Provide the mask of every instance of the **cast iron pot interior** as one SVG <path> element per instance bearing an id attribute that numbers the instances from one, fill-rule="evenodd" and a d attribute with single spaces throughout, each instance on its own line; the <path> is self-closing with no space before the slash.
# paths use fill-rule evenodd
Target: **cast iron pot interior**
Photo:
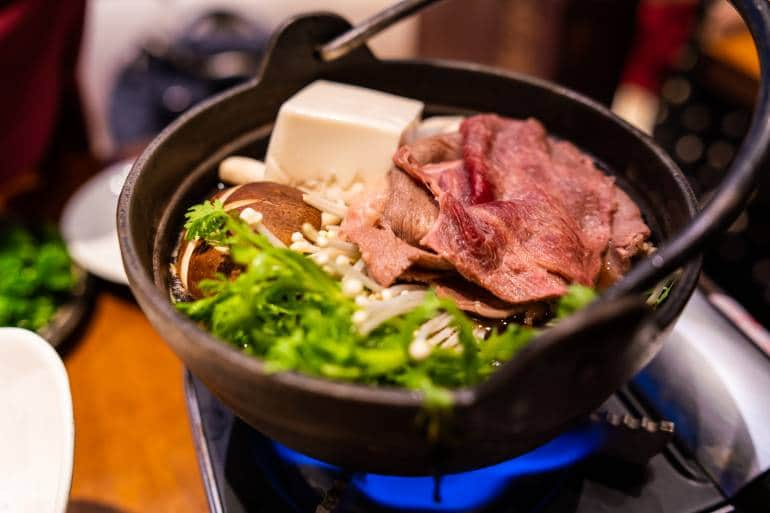
<path id="1" fill-rule="evenodd" d="M 206 197 L 217 185 L 216 165 L 229 154 L 263 157 L 279 105 L 306 84 L 320 78 L 368 87 L 425 101 L 427 114 L 493 112 L 517 118 L 534 117 L 542 121 L 551 133 L 571 141 L 594 156 L 638 202 L 658 242 L 681 230 L 696 213 L 696 202 L 687 182 L 670 158 L 647 137 L 594 102 L 560 86 L 527 77 L 472 65 L 430 61 L 379 61 L 364 46 L 338 60 L 325 63 L 314 56 L 313 49 L 351 26 L 337 16 L 319 14 L 299 17 L 286 24 L 271 46 L 260 78 L 226 93 L 187 113 L 163 132 L 136 162 L 121 195 L 118 216 L 120 244 L 130 285 L 144 312 L 187 367 L 241 418 L 263 433 L 298 451 L 346 468 L 404 475 L 470 469 L 502 461 L 535 447 L 586 416 L 645 365 L 660 348 L 662 332 L 675 320 L 694 288 L 701 263 L 697 258 L 684 265 L 669 299 L 651 314 L 634 299 L 607 300 L 579 313 L 542 336 L 482 386 L 455 392 L 456 406 L 438 443 L 428 443 L 420 395 L 409 391 L 333 382 L 293 373 L 265 374 L 261 361 L 219 341 L 174 309 L 169 300 L 169 262 L 187 208 Z M 578 327 L 582 330 L 569 338 L 561 335 Z"/>

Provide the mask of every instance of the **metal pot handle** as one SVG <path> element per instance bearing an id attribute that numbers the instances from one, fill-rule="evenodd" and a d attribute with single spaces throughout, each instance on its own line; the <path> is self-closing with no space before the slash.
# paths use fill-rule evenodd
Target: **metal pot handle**
<path id="1" fill-rule="evenodd" d="M 404 18 L 413 14 L 439 0 L 403 0 L 379 12 L 363 21 L 351 29 L 318 48 L 318 54 L 323 61 L 328 62 L 343 56 L 366 42 L 370 38 Z"/>
<path id="2" fill-rule="evenodd" d="M 760 58 L 761 74 L 757 103 L 751 125 L 730 170 L 712 198 L 692 222 L 673 238 L 665 242 L 653 256 L 639 263 L 620 281 L 603 294 L 607 300 L 649 288 L 700 251 L 712 237 L 727 227 L 737 216 L 744 207 L 757 181 L 761 168 L 770 148 L 770 6 L 767 0 L 731 0 L 748 26 Z M 376 14 L 318 48 L 317 53 L 324 62 L 330 62 L 345 55 L 365 43 L 368 39 L 400 20 L 437 1 L 433 0 L 404 0 Z"/>

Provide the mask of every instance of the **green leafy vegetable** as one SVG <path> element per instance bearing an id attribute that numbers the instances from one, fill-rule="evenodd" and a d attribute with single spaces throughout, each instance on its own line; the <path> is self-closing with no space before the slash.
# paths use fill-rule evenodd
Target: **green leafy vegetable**
<path id="1" fill-rule="evenodd" d="M 567 294 L 560 298 L 555 311 L 556 315 L 554 319 L 559 320 L 569 316 L 588 305 L 597 298 L 597 294 L 594 289 L 581 285 L 571 285 Z"/>
<path id="2" fill-rule="evenodd" d="M 669 277 L 657 284 L 652 290 L 648 292 L 648 296 L 646 302 L 649 306 L 656 308 L 662 304 L 668 298 L 674 282 L 674 278 Z"/>
<path id="3" fill-rule="evenodd" d="M 13 326 L 36 330 L 45 326 L 52 318 L 58 305 L 62 303 L 72 291 L 75 281 L 70 258 L 62 241 L 53 229 L 47 228 L 42 230 L 40 234 L 34 234 L 16 225 L 2 225 L 0 229 L 0 326 Z"/>
<path id="4" fill-rule="evenodd" d="M 238 347 L 246 353 L 263 358 L 267 369 L 274 372 L 291 370 L 328 378 L 368 384 L 396 385 L 422 391 L 427 408 L 441 409 L 451 404 L 450 389 L 473 385 L 490 375 L 501 362 L 511 358 L 538 333 L 537 329 L 512 323 L 503 331 L 495 331 L 484 341 L 474 335 L 475 325 L 452 301 L 437 298 L 433 292 L 428 292 L 419 306 L 405 314 L 391 318 L 366 335 L 360 334 L 352 317 L 359 308 L 353 300 L 342 293 L 340 282 L 325 272 L 309 258 L 289 249 L 275 247 L 241 220 L 226 213 L 220 202 L 207 202 L 189 209 L 185 226 L 189 238 L 198 237 L 210 244 L 227 245 L 234 261 L 245 268 L 234 280 L 223 277 L 203 281 L 200 286 L 210 295 L 197 301 L 176 303 L 178 309 L 200 323 L 218 337 Z M 410 345 L 419 326 L 443 313 L 450 315 L 449 325 L 457 332 L 457 344 L 452 347 L 433 347 L 426 358 L 416 358 L 410 354 Z M 567 315 L 595 299 L 593 291 L 585 287 L 573 287 L 556 308 L 558 317 Z"/>
<path id="5" fill-rule="evenodd" d="M 218 199 L 211 202 L 207 201 L 190 208 L 186 214 L 186 220 L 185 227 L 187 231 L 187 240 L 198 238 L 205 239 L 215 244 L 222 243 L 226 238 L 226 227 L 229 216 L 223 207 L 222 203 Z"/>

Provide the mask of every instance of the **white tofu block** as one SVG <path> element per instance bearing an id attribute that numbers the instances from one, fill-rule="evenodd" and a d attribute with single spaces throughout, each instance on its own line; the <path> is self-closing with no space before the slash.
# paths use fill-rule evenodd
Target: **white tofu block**
<path id="1" fill-rule="evenodd" d="M 314 180 L 329 181 L 333 176 L 343 189 L 357 180 L 370 185 L 382 179 L 392 164 L 393 155 L 401 143 L 409 138 L 418 125 L 423 106 L 422 102 L 360 87 L 320 80 L 302 89 L 282 105 L 270 139 L 266 160 L 266 178 L 293 184 Z"/>

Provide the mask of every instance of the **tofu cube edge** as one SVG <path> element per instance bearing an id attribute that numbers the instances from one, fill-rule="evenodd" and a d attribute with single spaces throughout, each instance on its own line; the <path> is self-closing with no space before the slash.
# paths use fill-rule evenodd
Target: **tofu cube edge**
<path id="1" fill-rule="evenodd" d="M 392 157 L 398 147 L 417 128 L 423 108 L 423 102 L 361 87 L 319 80 L 310 84 L 290 98 L 281 106 L 269 143 L 266 159 L 266 174 L 268 178 L 295 184 L 310 180 L 327 180 L 334 175 L 339 186 L 346 187 L 355 181 L 374 183 L 383 177 L 392 165 Z"/>

